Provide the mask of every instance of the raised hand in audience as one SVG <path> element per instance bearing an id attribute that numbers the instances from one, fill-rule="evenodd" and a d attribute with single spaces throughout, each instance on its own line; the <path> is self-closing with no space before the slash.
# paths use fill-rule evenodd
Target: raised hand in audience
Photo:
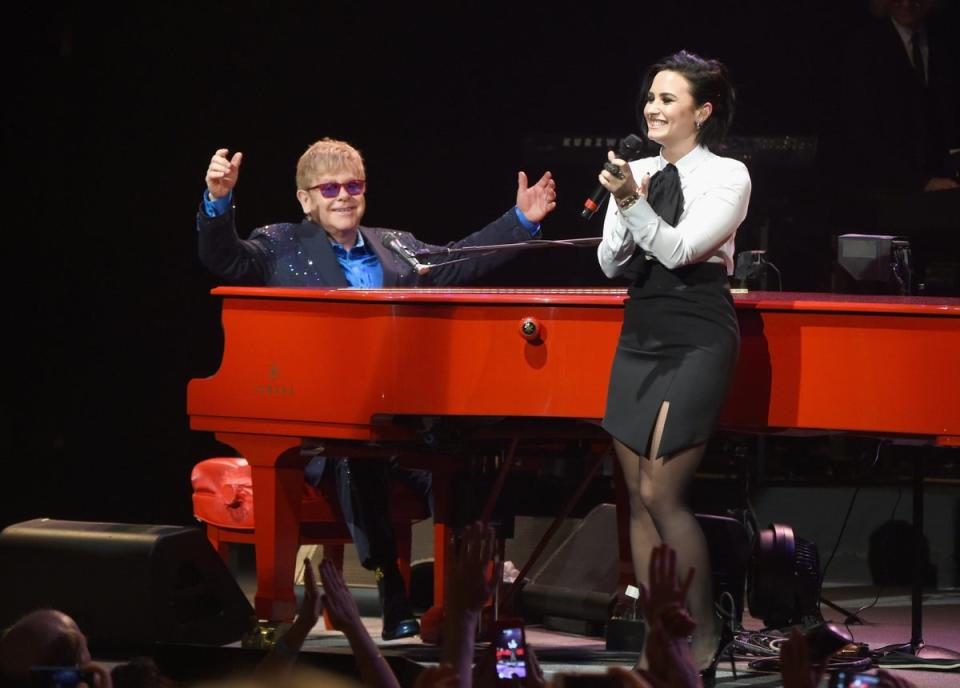
<path id="1" fill-rule="evenodd" d="M 482 654 L 476 665 L 474 672 L 474 687 L 479 688 L 496 688 L 502 685 L 497 676 L 496 663 L 496 647 L 492 645 Z M 526 676 L 522 679 L 514 677 L 511 683 L 518 688 L 543 688 L 547 685 L 541 665 L 532 646 L 527 643 L 525 656 Z"/>
<path id="2" fill-rule="evenodd" d="M 490 599 L 495 588 L 499 566 L 495 567 L 493 575 L 488 574 L 488 566 L 492 559 L 495 551 L 495 530 L 477 521 L 465 527 L 461 540 L 450 558 L 450 568 L 446 593 L 446 608 L 448 612 L 452 610 L 479 613 Z"/>
<path id="3" fill-rule="evenodd" d="M 683 581 L 678 581 L 676 569 L 676 552 L 666 543 L 653 548 L 650 562 L 648 586 L 641 585 L 640 604 L 647 622 L 647 635 L 645 651 L 649 670 L 641 674 L 649 681 L 674 686 L 687 686 L 694 688 L 700 685 L 699 675 L 689 643 L 689 638 L 696 625 L 686 608 L 686 597 L 696 571 L 691 567 Z"/>
<path id="4" fill-rule="evenodd" d="M 320 564 L 320 576 L 323 582 L 324 594 L 320 595 L 313 566 L 309 559 L 304 560 L 304 595 L 297 617 L 289 629 L 277 642 L 275 647 L 264 659 L 257 668 L 256 675 L 265 679 L 277 674 L 289 672 L 307 636 L 322 616 L 322 611 L 325 605 L 334 627 L 345 634 L 353 652 L 363 683 L 370 688 L 399 688 L 399 684 L 382 655 L 364 627 L 355 602 L 339 571 L 333 563 L 325 560 Z"/>
<path id="5" fill-rule="evenodd" d="M 447 579 L 442 640 L 442 656 L 444 661 L 450 664 L 461 678 L 463 688 L 470 688 L 472 681 L 472 670 L 475 636 L 480 613 L 493 593 L 498 576 L 502 575 L 501 565 L 494 566 L 492 576 L 487 572 L 495 550 L 495 534 L 493 528 L 477 521 L 465 527 L 460 543 L 451 549 L 448 559 Z"/>
<path id="6" fill-rule="evenodd" d="M 643 677 L 655 683 L 660 683 L 676 688 L 697 688 L 700 684 L 699 673 L 696 667 L 689 641 L 689 634 L 678 634 L 676 629 L 694 626 L 692 620 L 686 611 L 675 608 L 668 608 L 654 621 L 649 622 L 646 641 L 647 672 L 640 672 Z"/>
<path id="7" fill-rule="evenodd" d="M 255 671 L 258 676 L 287 672 L 295 663 L 296 657 L 309 633 L 317 623 L 322 613 L 322 607 L 315 574 L 310 559 L 304 559 L 304 595 L 297 615 L 293 623 L 278 641 L 275 646 L 260 663 Z"/>
<path id="8" fill-rule="evenodd" d="M 369 688 L 400 688 L 398 681 L 363 624 L 355 601 L 340 572 L 334 563 L 328 560 L 323 560 L 319 569 L 324 591 L 322 602 L 335 629 L 342 631 L 345 635 L 353 652 L 363 683 Z"/>
<path id="9" fill-rule="evenodd" d="M 649 566 L 649 586 L 640 585 L 640 604 L 645 616 L 649 620 L 658 616 L 662 609 L 671 606 L 678 606 L 682 609 L 686 609 L 688 593 L 696 571 L 692 566 L 688 571 L 686 577 L 682 582 L 678 580 L 676 568 L 676 551 L 667 544 L 663 543 L 653 548 Z"/>
<path id="10" fill-rule="evenodd" d="M 323 586 L 323 591 L 321 609 L 325 609 L 333 628 L 342 632 L 355 632 L 361 630 L 365 631 L 356 601 L 342 577 L 341 573 L 335 564 L 328 560 L 323 560 L 320 565 L 319 570 Z"/>

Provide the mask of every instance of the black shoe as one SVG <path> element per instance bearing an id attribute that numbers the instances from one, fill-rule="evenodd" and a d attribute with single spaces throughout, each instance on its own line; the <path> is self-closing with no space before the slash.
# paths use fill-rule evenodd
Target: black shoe
<path id="1" fill-rule="evenodd" d="M 733 624 L 731 619 L 725 618 L 722 623 L 720 636 L 717 649 L 709 665 L 704 669 L 699 672 L 703 688 L 713 688 L 716 681 L 716 671 L 718 663 L 723 659 L 729 659 L 731 671 L 736 679 L 736 669 L 734 659 L 734 644 L 735 636 Z"/>
<path id="2" fill-rule="evenodd" d="M 420 631 L 420 626 L 414 615 L 409 601 L 405 595 L 395 594 L 382 600 L 382 613 L 383 623 L 382 638 L 387 641 L 419 635 Z"/>
<path id="3" fill-rule="evenodd" d="M 389 641 L 397 639 L 416 636 L 420 634 L 420 626 L 418 621 L 414 618 L 410 618 L 401 621 L 396 624 L 388 624 L 385 619 L 383 629 L 381 636 L 384 641 Z"/>
<path id="4" fill-rule="evenodd" d="M 379 567 L 374 571 L 377 578 L 383 624 L 382 639 L 386 641 L 415 636 L 420 634 L 420 626 L 415 616 L 398 572 L 385 571 Z"/>

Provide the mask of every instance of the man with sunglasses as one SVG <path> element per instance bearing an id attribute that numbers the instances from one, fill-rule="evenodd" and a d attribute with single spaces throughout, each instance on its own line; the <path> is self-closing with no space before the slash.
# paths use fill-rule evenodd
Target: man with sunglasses
<path id="1" fill-rule="evenodd" d="M 297 163 L 297 197 L 304 214 L 303 222 L 274 224 L 255 229 L 246 241 L 239 238 L 235 229 L 232 197 L 243 155 L 220 148 L 212 157 L 206 175 L 207 188 L 197 218 L 200 260 L 218 276 L 233 284 L 286 287 L 412 287 L 424 285 L 448 286 L 470 282 L 509 259 L 511 254 L 504 252 L 457 263 L 421 275 L 382 243 L 388 230 L 360 225 L 365 209 L 366 176 L 361 153 L 342 140 L 323 139 L 310 146 Z M 416 635 L 420 631 L 396 563 L 395 537 L 390 520 L 388 477 L 411 483 L 430 500 L 430 473 L 401 469 L 392 462 L 314 458 L 304 470 L 308 481 L 318 486 L 325 469 L 333 471 L 339 501 L 363 566 L 376 572 L 383 617 L 383 639 L 390 640 Z M 447 247 L 479 246 L 522 242 L 539 232 L 539 224 L 556 206 L 556 187 L 549 171 L 531 187 L 523 171 L 519 173 L 516 205 L 492 223 Z M 430 247 L 406 232 L 392 231 L 404 247 L 413 250 Z"/>
<path id="2" fill-rule="evenodd" d="M 500 253 L 461 262 L 420 275 L 383 244 L 384 233 L 392 232 L 407 249 L 431 248 L 407 232 L 360 226 L 365 209 L 366 180 L 363 161 L 358 151 L 346 142 L 324 139 L 311 145 L 297 163 L 297 197 L 305 216 L 301 223 L 278 223 L 255 229 L 247 240 L 241 240 L 236 233 L 231 199 L 242 161 L 242 152 L 229 157 L 227 149 L 220 149 L 212 156 L 206 175 L 207 188 L 197 220 L 200 259 L 214 274 L 234 284 L 287 287 L 382 287 L 447 286 L 468 283 L 510 259 L 511 253 Z M 548 171 L 534 186 L 528 186 L 526 174 L 519 172 L 516 205 L 489 225 L 447 247 L 461 247 L 513 243 L 527 240 L 539 231 L 539 224 L 556 206 L 556 185 Z"/>

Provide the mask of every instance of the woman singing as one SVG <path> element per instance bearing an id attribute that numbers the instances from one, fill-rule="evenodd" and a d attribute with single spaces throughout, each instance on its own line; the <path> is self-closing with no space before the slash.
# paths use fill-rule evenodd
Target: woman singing
<path id="1" fill-rule="evenodd" d="M 747 212 L 751 181 L 743 163 L 716 155 L 709 149 L 721 140 L 732 122 L 735 93 L 723 64 L 681 51 L 650 67 L 644 80 L 637 109 L 643 133 L 661 147 L 660 155 L 627 163 L 611 152 L 599 179 L 612 194 L 597 259 L 607 277 L 623 276 L 631 280 L 622 329 L 610 377 L 604 427 L 612 436 L 630 496 L 630 538 L 636 578 L 646 582 L 651 549 L 662 541 L 676 549 L 678 572 L 692 567 L 697 571 L 689 596 L 690 610 L 697 624 L 692 649 L 700 668 L 712 667 L 720 630 L 714 615 L 709 560 L 705 537 L 682 496 L 700 461 L 726 395 L 738 354 L 740 333 L 726 277 L 733 272 L 734 237 Z"/>

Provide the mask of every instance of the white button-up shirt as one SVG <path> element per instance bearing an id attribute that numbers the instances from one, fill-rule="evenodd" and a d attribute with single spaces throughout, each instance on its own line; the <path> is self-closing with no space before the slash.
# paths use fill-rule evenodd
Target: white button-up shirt
<path id="1" fill-rule="evenodd" d="M 603 272 L 611 279 L 620 273 L 638 248 L 670 269 L 698 262 L 713 262 L 725 264 L 728 275 L 734 271 L 734 241 L 736 232 L 746 216 L 751 189 L 751 181 L 745 165 L 737 160 L 717 156 L 702 146 L 697 146 L 676 163 L 684 199 L 684 208 L 676 226 L 672 226 L 658 216 L 643 197 L 624 211 L 620 211 L 613 198 L 609 201 L 603 229 L 603 237 L 598 249 L 598 259 Z M 630 162 L 633 177 L 639 181 L 646 174 L 652 175 L 666 166 L 667 162 L 661 155 Z"/>

